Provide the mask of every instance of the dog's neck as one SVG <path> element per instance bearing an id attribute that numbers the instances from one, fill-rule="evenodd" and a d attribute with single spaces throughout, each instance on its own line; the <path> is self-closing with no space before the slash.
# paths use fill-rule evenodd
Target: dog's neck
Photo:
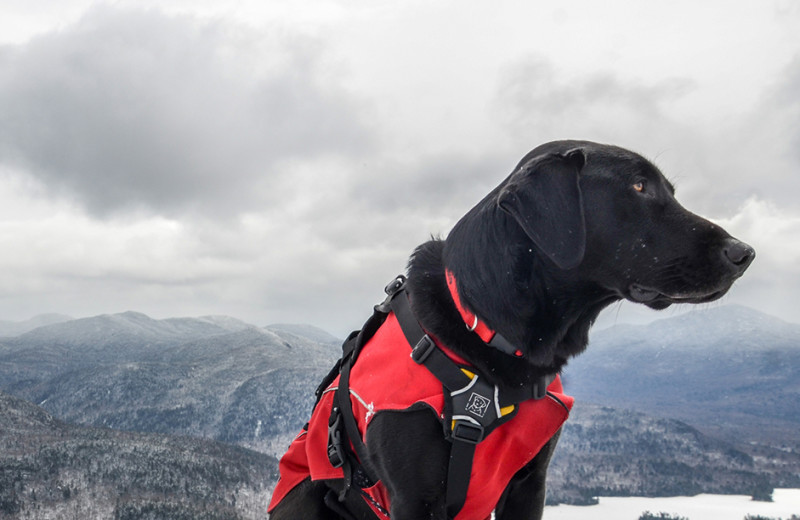
<path id="1" fill-rule="evenodd" d="M 514 386 L 530 385 L 542 376 L 557 372 L 561 366 L 533 367 L 523 359 L 515 358 L 489 347 L 475 334 L 468 330 L 448 290 L 445 272 L 441 259 L 443 241 L 433 240 L 422 245 L 415 251 L 409 264 L 407 288 L 412 309 L 415 315 L 424 329 L 451 350 L 468 360 L 472 364 L 494 384 Z M 494 374 L 503 374 L 502 379 L 493 377 Z"/>
<path id="2" fill-rule="evenodd" d="M 618 299 L 616 295 L 598 286 L 579 282 L 568 273 L 545 269 L 536 251 L 509 221 L 505 230 L 480 225 L 481 218 L 469 223 L 469 213 L 466 227 L 460 222 L 451 233 L 448 241 L 432 240 L 419 247 L 409 262 L 409 290 L 415 312 L 423 327 L 455 351 L 467 358 L 488 375 L 495 371 L 509 379 L 506 384 L 524 384 L 542 375 L 560 371 L 570 357 L 584 350 L 588 342 L 588 331 L 601 310 Z M 458 293 L 464 305 L 523 352 L 523 358 L 517 358 L 491 348 L 465 327 L 463 318 L 452 299 L 446 280 L 446 268 L 452 271 L 457 279 Z M 510 242 L 516 246 L 508 246 L 509 237 L 518 239 Z M 484 265 L 488 258 L 492 266 Z"/>
<path id="3" fill-rule="evenodd" d="M 501 335 L 492 329 L 474 313 L 462 303 L 458 292 L 457 283 L 455 276 L 448 268 L 445 270 L 447 286 L 452 299 L 468 330 L 474 332 L 485 343 L 490 347 L 495 348 L 506 354 L 520 358 L 524 356 L 523 352 L 518 348 L 511 344 Z"/>

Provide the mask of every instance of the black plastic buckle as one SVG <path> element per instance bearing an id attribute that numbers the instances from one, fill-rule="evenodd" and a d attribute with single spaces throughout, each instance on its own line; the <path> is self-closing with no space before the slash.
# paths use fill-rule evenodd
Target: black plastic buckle
<path id="1" fill-rule="evenodd" d="M 484 433 L 484 428 L 477 424 L 459 419 L 455 421 L 452 433 L 452 439 L 472 444 L 478 444 L 483 439 Z"/>
<path id="2" fill-rule="evenodd" d="M 343 466 L 346 459 L 342 437 L 342 433 L 341 429 L 342 423 L 342 416 L 339 412 L 338 408 L 333 408 L 331 418 L 328 429 L 328 440 L 327 453 L 329 461 L 334 468 L 339 468 Z"/>
<path id="3" fill-rule="evenodd" d="M 404 275 L 399 275 L 389 283 L 384 289 L 387 296 L 382 303 L 375 305 L 375 310 L 385 314 L 388 314 L 391 310 L 391 302 L 395 295 L 404 287 L 407 280 Z"/>
<path id="4" fill-rule="evenodd" d="M 412 350 L 411 355 L 412 359 L 418 364 L 423 364 L 425 361 L 436 347 L 434 341 L 426 334 L 419 340 Z"/>
<path id="5" fill-rule="evenodd" d="M 495 334 L 488 344 L 490 346 L 508 355 L 515 357 L 515 358 L 520 357 L 515 353 L 519 350 L 505 338 L 499 334 Z"/>
<path id="6" fill-rule="evenodd" d="M 397 291 L 405 285 L 407 279 L 404 275 L 400 274 L 387 285 L 384 289 L 385 293 L 390 297 L 394 295 Z"/>
<path id="7" fill-rule="evenodd" d="M 532 399 L 537 400 L 544 398 L 547 394 L 547 390 L 549 383 L 546 377 L 541 377 L 534 383 L 533 390 Z"/>

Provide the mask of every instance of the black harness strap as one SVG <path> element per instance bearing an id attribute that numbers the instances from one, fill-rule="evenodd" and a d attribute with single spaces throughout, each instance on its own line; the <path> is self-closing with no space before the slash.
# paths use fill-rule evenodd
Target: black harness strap
<path id="1" fill-rule="evenodd" d="M 432 339 L 423 330 L 411 311 L 406 292 L 402 291 L 390 302 L 403 332 L 412 348 L 411 358 L 417 363 L 425 366 L 440 380 L 445 388 L 446 407 L 451 409 L 445 415 L 445 432 L 452 444 L 449 459 L 445 499 L 448 518 L 453 519 L 462 508 L 466 499 L 474 455 L 477 444 L 485 437 L 485 426 L 477 422 L 456 418 L 461 416 L 463 406 L 457 406 L 451 397 L 453 393 L 468 388 L 473 379 L 467 375 L 440 350 Z M 453 421 L 447 421 L 450 416 Z"/>
<path id="2" fill-rule="evenodd" d="M 343 345 L 343 357 L 334 369 L 338 369 L 340 378 L 334 397 L 334 402 L 329 420 L 328 433 L 328 458 L 334 468 L 341 467 L 344 475 L 343 487 L 338 497 L 339 502 L 344 502 L 353 485 L 364 488 L 374 485 L 378 479 L 360 462 L 366 460 L 366 448 L 359 431 L 350 400 L 350 371 L 362 348 L 368 339 L 372 337 L 388 316 L 376 306 L 373 314 L 360 331 L 351 333 Z M 335 378 L 336 373 L 329 374 L 330 381 L 323 381 L 324 387 L 320 386 L 317 391 L 319 399 L 324 391 Z"/>
<path id="3" fill-rule="evenodd" d="M 353 331 L 343 343 L 343 355 L 317 389 L 316 394 L 318 403 L 323 393 L 339 374 L 339 384 L 335 391 L 334 402 L 329 420 L 328 433 L 328 458 L 334 468 L 342 468 L 344 476 L 342 489 L 338 496 L 339 502 L 344 502 L 353 485 L 363 489 L 374 485 L 378 480 L 362 463 L 366 458 L 366 447 L 362 439 L 352 408 L 349 382 L 351 369 L 364 345 L 377 331 L 386 319 L 390 311 L 390 300 L 405 283 L 405 277 L 400 275 L 384 289 L 388 296 L 383 303 L 375 306 L 372 314 L 360 331 Z"/>
<path id="4" fill-rule="evenodd" d="M 461 439 L 461 440 L 454 438 L 450 453 L 448 469 L 448 476 L 446 492 L 446 510 L 449 519 L 454 519 L 462 508 L 466 500 L 469 486 L 471 470 L 477 443 Z"/>

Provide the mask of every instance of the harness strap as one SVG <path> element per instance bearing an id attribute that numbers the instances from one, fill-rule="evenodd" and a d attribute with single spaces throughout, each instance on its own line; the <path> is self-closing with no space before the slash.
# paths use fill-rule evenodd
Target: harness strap
<path id="1" fill-rule="evenodd" d="M 352 332 L 343 344 L 343 356 L 333 369 L 338 369 L 340 379 L 336 390 L 328 428 L 328 457 L 333 467 L 341 467 L 344 475 L 343 487 L 338 497 L 339 502 L 344 502 L 354 483 L 362 488 L 371 486 L 379 480 L 360 462 L 366 459 L 366 448 L 359 431 L 350 400 L 350 371 L 364 345 L 375 333 L 385 320 L 388 315 L 377 305 L 372 315 L 359 332 Z M 317 391 L 318 402 L 321 394 L 335 377 L 333 370 L 329 375 L 330 381 L 324 382 Z"/>
<path id="2" fill-rule="evenodd" d="M 460 408 L 453 405 L 453 392 L 463 393 L 477 377 L 469 377 L 443 353 L 421 327 L 412 312 L 405 291 L 400 290 L 391 301 L 391 307 L 395 314 L 408 343 L 412 346 L 411 356 L 414 361 L 425 366 L 440 380 L 445 388 L 445 408 L 450 408 L 450 412 L 445 414 L 453 418 L 450 425 L 446 416 L 444 427 L 446 434 L 449 430 L 449 439 L 452 443 L 449 458 L 445 499 L 448 518 L 454 519 L 466 501 L 475 449 L 477 445 L 485 436 L 485 427 L 470 417 L 462 414 Z"/>
<path id="3" fill-rule="evenodd" d="M 463 372 L 437 347 L 435 343 L 420 326 L 410 307 L 407 295 L 403 287 L 392 296 L 391 303 L 391 309 L 395 314 L 408 344 L 412 347 L 411 357 L 416 363 L 425 365 L 443 384 L 447 389 L 454 390 L 464 387 L 472 379 Z"/>
<path id="4" fill-rule="evenodd" d="M 340 502 L 344 499 L 353 483 L 353 473 L 358 470 L 363 471 L 372 482 L 377 482 L 360 462 L 366 460 L 366 448 L 359 431 L 350 400 L 349 379 L 352 363 L 348 362 L 343 364 L 338 389 L 335 396 L 337 405 L 331 413 L 337 413 L 341 415 L 346 437 L 343 447 L 347 447 L 347 440 L 349 440 L 358 459 L 353 461 L 351 457 L 345 457 L 346 462 L 343 467 L 345 478 L 344 486 L 340 495 Z"/>
<path id="5" fill-rule="evenodd" d="M 446 493 L 445 498 L 447 515 L 449 519 L 454 519 L 463 507 L 466 500 L 469 487 L 472 466 L 477 443 L 460 441 L 454 441 L 451 447 L 449 460 Z"/>
<path id="6" fill-rule="evenodd" d="M 339 374 L 339 383 L 334 396 L 334 402 L 329 420 L 328 437 L 328 458 L 334 468 L 341 467 L 344 475 L 342 489 L 338 496 L 338 502 L 345 502 L 353 485 L 364 488 L 374 485 L 378 480 L 362 463 L 366 458 L 366 447 L 362 439 L 352 408 L 349 382 L 351 369 L 364 345 L 377 331 L 386 319 L 391 309 L 390 303 L 393 298 L 405 284 L 406 278 L 401 274 L 384 288 L 387 296 L 383 303 L 376 305 L 372 315 L 359 331 L 352 332 L 342 345 L 343 355 L 316 390 L 317 404 L 323 393 Z"/>

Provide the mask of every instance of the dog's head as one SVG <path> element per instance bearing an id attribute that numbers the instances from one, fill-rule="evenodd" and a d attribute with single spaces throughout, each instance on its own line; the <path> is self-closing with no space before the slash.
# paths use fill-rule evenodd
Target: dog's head
<path id="1" fill-rule="evenodd" d="M 698 303 L 711 301 L 723 296 L 750 265 L 756 254 L 752 247 L 732 237 L 722 228 L 686 210 L 675 199 L 673 186 L 653 164 L 637 154 L 620 148 L 592 143 L 565 141 L 539 147 L 523 160 L 503 185 L 496 198 L 499 207 L 511 215 L 530 240 L 560 270 L 576 269 L 583 281 L 593 281 L 624 298 L 659 309 L 674 303 Z"/>
<path id="2" fill-rule="evenodd" d="M 535 334 L 522 329 L 548 328 L 543 318 L 565 321 L 562 330 L 551 337 L 549 343 L 573 342 L 565 354 L 573 354 L 583 349 L 588 327 L 602 308 L 619 299 L 627 299 L 660 310 L 674 303 L 702 303 L 720 298 L 750 265 L 755 255 L 753 248 L 729 235 L 724 229 L 684 209 L 675 199 L 673 186 L 651 162 L 623 148 L 582 141 L 559 141 L 540 146 L 525 156 L 509 177 L 459 222 L 448 237 L 445 249 L 445 264 L 464 280 L 458 284 L 472 310 L 523 344 L 536 343 Z M 475 254 L 480 248 L 491 251 Z"/>

